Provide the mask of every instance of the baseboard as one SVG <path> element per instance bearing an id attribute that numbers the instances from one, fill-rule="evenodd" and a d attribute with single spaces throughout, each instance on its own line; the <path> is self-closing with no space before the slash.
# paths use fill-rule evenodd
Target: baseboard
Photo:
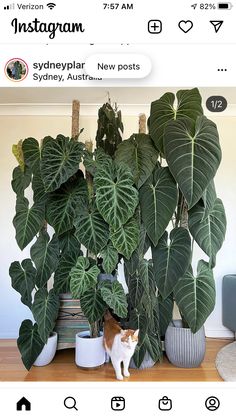
<path id="1" fill-rule="evenodd" d="M 9 333 L 0 333 L 0 339 L 17 339 L 18 337 L 18 333 L 13 332 L 11 333 L 7 332 Z"/>
<path id="2" fill-rule="evenodd" d="M 219 338 L 226 339 L 230 339 L 234 338 L 234 333 L 229 330 L 225 329 L 209 329 L 205 328 L 205 331 L 206 337 L 212 338 L 216 338 L 221 339 Z"/>

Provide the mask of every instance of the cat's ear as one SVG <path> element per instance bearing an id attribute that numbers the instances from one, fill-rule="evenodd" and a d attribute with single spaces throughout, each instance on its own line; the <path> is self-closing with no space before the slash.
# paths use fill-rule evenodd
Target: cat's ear
<path id="1" fill-rule="evenodd" d="M 139 333 L 139 329 L 137 329 L 134 333 L 134 337 L 137 338 L 138 338 Z"/>
<path id="2" fill-rule="evenodd" d="M 126 334 L 126 330 L 121 329 L 120 334 L 121 332 L 121 336 L 127 335 Z"/>

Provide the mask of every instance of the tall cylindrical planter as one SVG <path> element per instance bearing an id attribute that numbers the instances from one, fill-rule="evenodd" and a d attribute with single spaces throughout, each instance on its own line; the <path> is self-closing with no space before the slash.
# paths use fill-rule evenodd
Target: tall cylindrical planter
<path id="1" fill-rule="evenodd" d="M 194 334 L 192 333 L 191 329 L 182 327 L 182 320 L 174 320 L 168 327 L 166 332 L 165 339 L 165 348 L 166 354 L 168 358 L 171 363 L 178 367 L 187 368 L 192 368 L 197 367 L 201 364 L 203 360 L 205 355 L 206 347 L 204 327 Z"/>
<path id="2" fill-rule="evenodd" d="M 105 361 L 105 350 L 103 344 L 103 335 L 96 338 L 90 338 L 90 331 L 85 331 L 80 333 L 76 334 L 76 340 L 75 361 L 77 366 L 85 368 L 94 368 L 103 365 Z"/>
<path id="3" fill-rule="evenodd" d="M 34 361 L 34 366 L 45 366 L 49 364 L 53 359 L 55 355 L 57 348 L 57 342 L 58 336 L 56 332 L 53 332 L 51 336 L 48 339 L 47 343 L 44 345 L 43 349 L 40 354 L 37 358 L 35 362 Z"/>
<path id="4" fill-rule="evenodd" d="M 75 348 L 76 334 L 80 332 L 88 330 L 89 324 L 81 309 L 80 303 L 80 299 L 73 299 L 71 293 L 63 293 L 59 295 L 60 299 L 60 306 L 58 316 L 55 327 L 55 330 L 58 334 L 58 344 L 57 349 Z"/>

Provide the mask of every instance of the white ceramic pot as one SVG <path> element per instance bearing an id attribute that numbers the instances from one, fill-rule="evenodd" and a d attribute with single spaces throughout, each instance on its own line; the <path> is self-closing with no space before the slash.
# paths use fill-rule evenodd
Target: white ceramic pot
<path id="1" fill-rule="evenodd" d="M 104 364 L 105 360 L 105 350 L 103 344 L 103 335 L 96 338 L 90 338 L 90 331 L 84 331 L 76 334 L 76 341 L 75 360 L 76 364 L 81 367 L 88 368 L 94 368 Z"/>
<path id="2" fill-rule="evenodd" d="M 42 351 L 34 363 L 34 366 L 44 366 L 50 363 L 53 359 L 55 355 L 57 347 L 57 342 L 58 336 L 56 332 L 53 332 L 51 336 L 49 337 L 47 342 L 44 346 L 43 350 Z"/>

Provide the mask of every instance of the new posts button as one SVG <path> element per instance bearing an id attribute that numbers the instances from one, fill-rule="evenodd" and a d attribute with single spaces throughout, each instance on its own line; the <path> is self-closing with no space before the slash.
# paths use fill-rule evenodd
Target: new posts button
<path id="1" fill-rule="evenodd" d="M 145 78 L 151 71 L 151 62 L 149 58 L 143 55 L 139 54 L 94 54 L 86 59 L 85 66 L 85 70 L 88 75 L 94 77 L 107 78 L 111 79 L 120 78 L 124 79 L 131 78 Z"/>

